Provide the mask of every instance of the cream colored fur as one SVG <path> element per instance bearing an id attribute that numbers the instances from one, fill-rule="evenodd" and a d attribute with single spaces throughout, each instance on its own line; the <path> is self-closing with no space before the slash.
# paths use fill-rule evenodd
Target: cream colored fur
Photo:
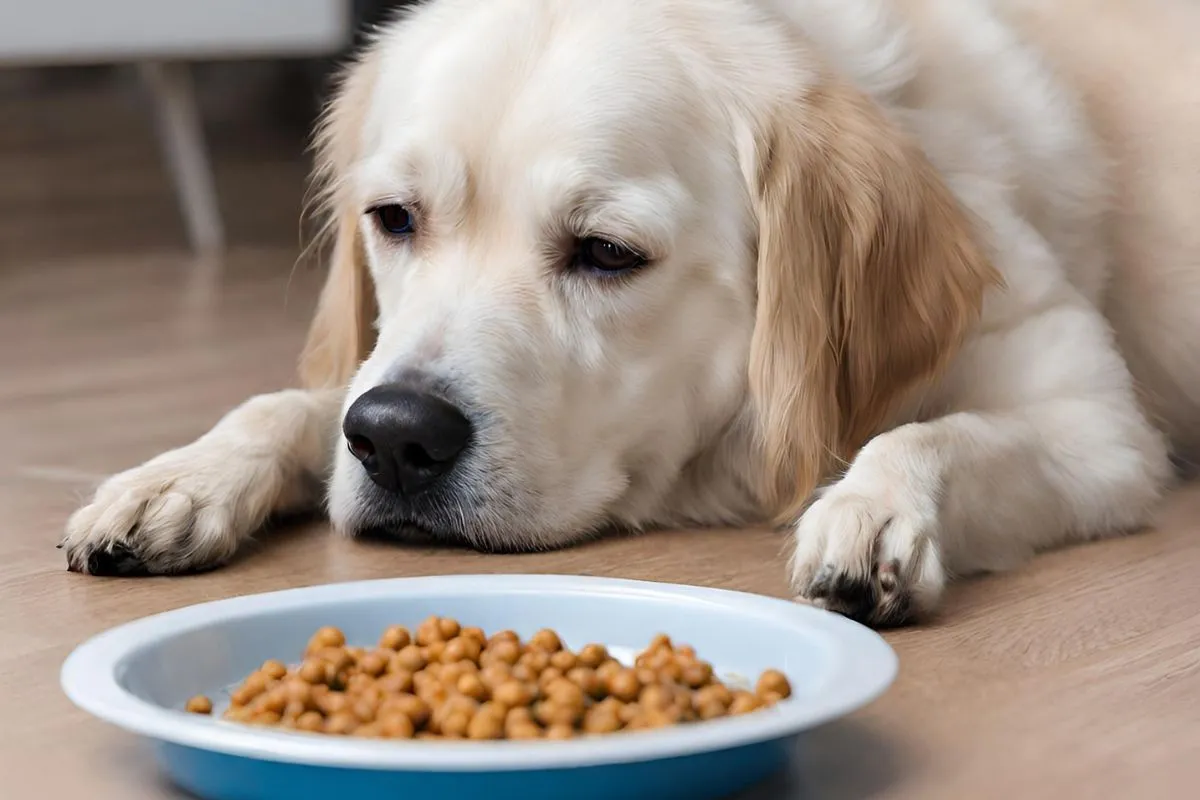
<path id="1" fill-rule="evenodd" d="M 252 399 L 198 441 L 113 478 L 68 523 L 68 559 L 75 570 L 172 572 L 220 564 L 272 513 L 320 504 L 324 480 L 333 524 L 347 534 L 408 523 L 488 549 L 563 546 L 612 526 L 741 525 L 778 517 L 793 531 L 792 584 L 798 597 L 878 625 L 903 622 L 932 611 L 950 577 L 1012 568 L 1043 548 L 1134 530 L 1147 523 L 1172 478 L 1168 447 L 1184 458 L 1200 449 L 1200 80 L 1200 9 L 1188 0 L 892 0 L 434 0 L 382 30 L 348 75 L 319 134 L 322 185 L 335 241 L 330 275 L 301 370 L 310 389 Z M 340 438 L 340 413 L 363 391 L 414 368 L 436 376 L 467 400 L 481 433 L 444 509 L 411 514 L 374 491 Z M 591 233 L 624 238 L 652 257 L 641 272 L 608 282 L 563 268 L 562 242 Z M 365 211 L 383 201 L 419 208 L 420 228 L 410 241 L 387 240 Z"/>

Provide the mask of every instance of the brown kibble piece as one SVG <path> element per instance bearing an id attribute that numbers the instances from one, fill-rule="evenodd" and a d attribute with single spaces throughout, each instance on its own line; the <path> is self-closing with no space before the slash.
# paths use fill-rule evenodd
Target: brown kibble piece
<path id="1" fill-rule="evenodd" d="M 314 655 L 318 658 L 323 661 L 336 673 L 354 666 L 355 661 L 353 657 L 346 649 L 338 647 L 326 648 L 316 651 Z"/>
<path id="2" fill-rule="evenodd" d="M 374 652 L 365 654 L 357 664 L 361 672 L 372 677 L 376 677 L 383 673 L 387 667 L 389 659 L 379 652 Z"/>
<path id="3" fill-rule="evenodd" d="M 713 683 L 699 689 L 694 695 L 694 707 L 712 702 L 715 702 L 727 707 L 732 703 L 733 697 L 731 692 L 725 685 L 718 683 Z"/>
<path id="4" fill-rule="evenodd" d="M 494 700 L 510 708 L 521 706 L 528 706 L 534 699 L 534 692 L 527 684 L 514 680 L 510 680 L 496 687 L 492 694 Z"/>
<path id="5" fill-rule="evenodd" d="M 458 636 L 461 630 L 460 624 L 456 620 L 449 618 L 441 618 L 438 622 L 438 627 L 440 631 L 441 635 L 444 640 L 448 641 Z"/>
<path id="6" fill-rule="evenodd" d="M 254 702 L 255 709 L 260 712 L 269 712 L 282 714 L 288 703 L 288 696 L 286 691 L 282 686 L 277 686 L 260 695 Z"/>
<path id="7" fill-rule="evenodd" d="M 548 727 L 545 734 L 545 738 L 553 740 L 565 740 L 574 738 L 575 734 L 575 730 L 572 725 L 564 724 L 556 724 Z"/>
<path id="8" fill-rule="evenodd" d="M 660 677 L 657 671 L 651 668 L 645 667 L 634 669 L 636 677 L 641 685 L 649 685 L 659 682 Z"/>
<path id="9" fill-rule="evenodd" d="M 713 671 L 711 665 L 705 662 L 696 661 L 688 664 L 682 668 L 682 681 L 691 688 L 696 689 L 706 686 L 711 682 L 713 675 Z"/>
<path id="10" fill-rule="evenodd" d="M 300 667 L 297 674 L 301 679 L 310 684 L 325 683 L 327 676 L 325 664 L 315 659 L 308 659 Z"/>
<path id="11" fill-rule="evenodd" d="M 676 724 L 679 720 L 679 715 L 670 709 L 665 710 L 655 709 L 644 709 L 642 718 L 647 728 L 655 728 L 668 727 Z"/>
<path id="12" fill-rule="evenodd" d="M 548 727 L 555 724 L 574 725 L 582 718 L 583 707 L 576 707 L 548 700 L 544 700 L 534 706 L 534 718 L 543 725 Z"/>
<path id="13" fill-rule="evenodd" d="M 576 666 L 578 662 L 577 656 L 569 651 L 564 649 L 553 653 L 550 659 L 550 665 L 565 674 Z"/>
<path id="14" fill-rule="evenodd" d="M 417 644 L 423 647 L 428 645 L 435 641 L 441 641 L 445 638 L 442 635 L 438 617 L 431 616 L 426 619 L 417 627 L 416 632 L 415 640 Z"/>
<path id="15" fill-rule="evenodd" d="M 412 643 L 412 638 L 407 628 L 398 625 L 389 627 L 383 634 L 379 641 L 379 647 L 384 650 L 399 651 Z"/>
<path id="16" fill-rule="evenodd" d="M 311 710 L 306 704 L 293 701 L 289 701 L 285 707 L 283 714 L 284 720 L 295 720 L 308 711 Z"/>
<path id="17" fill-rule="evenodd" d="M 267 676 L 260 672 L 254 672 L 246 678 L 242 685 L 242 689 L 248 691 L 252 696 L 256 696 L 266 691 L 271 682 Z"/>
<path id="18" fill-rule="evenodd" d="M 466 674 L 467 670 L 464 663 L 459 663 L 441 664 L 435 673 L 438 680 L 449 688 L 454 688 L 458 680 L 462 675 Z"/>
<path id="19" fill-rule="evenodd" d="M 785 675 L 777 670 L 769 669 L 762 673 L 756 686 L 756 693 L 761 699 L 768 693 L 773 693 L 784 699 L 791 695 L 791 686 Z"/>
<path id="20" fill-rule="evenodd" d="M 534 672 L 535 675 L 539 675 L 549 667 L 549 653 L 540 649 L 531 649 L 522 654 L 518 660 L 518 665 L 524 665 Z"/>
<path id="21" fill-rule="evenodd" d="M 683 681 L 683 666 L 676 660 L 672 658 L 658 670 L 658 677 L 660 681 L 679 683 Z"/>
<path id="22" fill-rule="evenodd" d="M 649 710 L 665 710 L 673 706 L 676 700 L 674 691 L 670 686 L 663 684 L 655 684 L 646 687 L 641 691 L 638 700 L 642 707 Z"/>
<path id="23" fill-rule="evenodd" d="M 328 626 L 319 629 L 310 640 L 307 650 L 314 651 L 334 647 L 341 647 L 345 645 L 345 636 L 337 627 Z"/>
<path id="24" fill-rule="evenodd" d="M 552 630 L 548 629 L 543 629 L 535 633 L 530 640 L 530 647 L 549 653 L 554 653 L 561 649 L 562 645 L 561 641 L 557 634 Z"/>
<path id="25" fill-rule="evenodd" d="M 271 680 L 278 680 L 282 679 L 287 675 L 288 671 L 287 667 L 279 661 L 275 660 L 269 660 L 264 663 L 260 669 L 261 673 Z"/>
<path id="26" fill-rule="evenodd" d="M 255 714 L 251 709 L 244 706 L 232 706 L 226 710 L 223 718 L 230 721 L 248 723 Z"/>
<path id="27" fill-rule="evenodd" d="M 511 665 L 516 664 L 521 656 L 520 646 L 516 642 L 505 639 L 488 646 L 486 651 L 490 660 L 496 660 Z"/>
<path id="28" fill-rule="evenodd" d="M 481 628 L 474 626 L 468 626 L 462 628 L 459 634 L 460 636 L 473 639 L 478 642 L 481 648 L 485 646 L 488 642 L 486 634 Z"/>
<path id="29" fill-rule="evenodd" d="M 509 726 L 521 723 L 535 723 L 532 711 L 529 707 L 525 706 L 510 708 L 505 715 L 505 725 Z"/>
<path id="30" fill-rule="evenodd" d="M 468 712 L 464 710 L 454 710 L 448 714 L 441 722 L 440 729 L 443 736 L 458 738 L 466 737 L 473 716 Z"/>
<path id="31" fill-rule="evenodd" d="M 492 690 L 512 679 L 512 670 L 508 665 L 498 662 L 490 663 L 479 672 L 479 676 L 483 684 Z"/>
<path id="32" fill-rule="evenodd" d="M 616 659 L 608 658 L 599 665 L 596 669 L 597 674 L 602 678 L 607 680 L 608 677 L 626 668 Z"/>
<path id="33" fill-rule="evenodd" d="M 358 719 L 364 723 L 371 723 L 377 718 L 378 704 L 365 698 L 361 698 L 352 704 L 351 711 Z"/>
<path id="34" fill-rule="evenodd" d="M 456 715 L 460 714 L 464 716 L 465 720 L 456 735 L 466 736 L 466 725 L 478 709 L 479 704 L 472 700 L 461 696 L 449 696 L 442 703 L 434 705 L 429 727 L 446 735 L 455 735 L 455 729 L 452 725 L 451 731 L 446 729 L 446 722 Z"/>
<path id="35" fill-rule="evenodd" d="M 634 670 L 623 669 L 610 677 L 608 681 L 608 693 L 624 702 L 631 702 L 637 698 L 642 688 L 642 684 Z"/>
<path id="36" fill-rule="evenodd" d="M 506 728 L 506 734 L 510 740 L 532 740 L 542 738 L 542 729 L 536 724 L 531 722 L 514 725 Z"/>
<path id="37" fill-rule="evenodd" d="M 324 732 L 334 735 L 350 735 L 359 727 L 360 723 L 359 719 L 353 714 L 348 711 L 339 711 L 328 716 L 325 721 L 324 726 Z"/>
<path id="38" fill-rule="evenodd" d="M 481 648 L 478 642 L 473 638 L 459 636 L 447 642 L 441 656 L 441 660 L 444 664 L 464 661 L 477 664 L 481 653 Z"/>
<path id="39" fill-rule="evenodd" d="M 760 709 L 762 705 L 758 698 L 752 693 L 744 691 L 739 691 L 734 694 L 733 699 L 729 707 L 729 713 L 732 715 L 738 715 L 748 713 Z"/>
<path id="40" fill-rule="evenodd" d="M 435 681 L 427 685 L 423 688 L 419 688 L 417 696 L 428 704 L 434 709 L 446 702 L 450 695 L 449 691 L 445 685 Z"/>
<path id="41" fill-rule="evenodd" d="M 604 646 L 597 644 L 588 644 L 579 652 L 578 657 L 579 664 L 592 669 L 596 669 L 609 659 L 607 650 Z"/>
<path id="42" fill-rule="evenodd" d="M 298 730 L 313 732 L 318 732 L 323 730 L 325 721 L 323 716 L 319 713 L 315 711 L 307 711 L 302 714 L 296 719 L 295 726 Z"/>
<path id="43" fill-rule="evenodd" d="M 349 711 L 351 700 L 345 693 L 339 692 L 329 692 L 319 696 L 316 702 L 319 709 L 325 714 L 329 716 L 345 711 Z"/>
<path id="44" fill-rule="evenodd" d="M 381 705 L 380 711 L 381 715 L 389 715 L 393 713 L 401 713 L 405 715 L 411 720 L 415 727 L 420 728 L 427 724 L 431 716 L 432 710 L 428 703 L 419 697 L 411 694 L 402 694 L 388 699 Z"/>
<path id="45" fill-rule="evenodd" d="M 493 701 L 488 701 L 481 704 L 476 712 L 477 715 L 489 715 L 495 717 L 502 725 L 506 718 L 509 709 L 503 704 Z"/>
<path id="46" fill-rule="evenodd" d="M 344 691 L 349 694 L 362 694 L 370 688 L 375 686 L 375 682 L 373 677 L 364 673 L 356 673 L 349 676 L 344 682 Z"/>
<path id="47" fill-rule="evenodd" d="M 492 646 L 496 643 L 502 641 L 510 641 L 520 646 L 520 638 L 513 630 L 504 630 L 493 635 L 488 641 L 489 646 Z"/>
<path id="48" fill-rule="evenodd" d="M 302 704 L 308 707 L 312 702 L 312 696 L 313 692 L 312 687 L 309 683 L 298 677 L 289 678 L 289 679 L 283 683 L 282 687 L 286 694 L 288 701 Z"/>
<path id="49" fill-rule="evenodd" d="M 445 649 L 446 643 L 443 641 L 434 641 L 422 648 L 421 652 L 427 663 L 439 662 Z"/>
<path id="50" fill-rule="evenodd" d="M 604 682 L 593 669 L 585 667 L 576 667 L 566 674 L 566 678 L 576 685 L 588 696 L 594 699 L 601 699 L 606 689 Z"/>
<path id="51" fill-rule="evenodd" d="M 548 684 L 545 688 L 545 693 L 548 700 L 557 704 L 577 709 L 581 709 L 585 706 L 586 698 L 581 688 L 565 678 L 560 678 Z"/>
<path id="52" fill-rule="evenodd" d="M 213 705 L 210 699 L 205 696 L 195 696 L 188 700 L 185 706 L 186 711 L 196 714 L 207 715 L 212 713 Z"/>
<path id="53" fill-rule="evenodd" d="M 250 719 L 251 724 L 266 726 L 278 725 L 282 720 L 282 714 L 272 711 L 262 711 L 252 715 Z"/>
<path id="54" fill-rule="evenodd" d="M 477 674 L 469 673 L 461 676 L 458 680 L 456 686 L 458 692 L 477 701 L 482 701 L 486 699 L 489 693 L 487 688 Z"/>
<path id="55" fill-rule="evenodd" d="M 379 718 L 377 724 L 383 737 L 394 739 L 411 739 L 415 734 L 416 728 L 412 720 L 405 713 L 395 712 Z"/>
<path id="56" fill-rule="evenodd" d="M 522 663 L 518 663 L 511 669 L 511 677 L 522 682 L 535 683 L 540 673 L 533 669 L 526 664 Z"/>
<path id="57" fill-rule="evenodd" d="M 399 668 L 380 677 L 375 685 L 386 694 L 410 693 L 413 688 L 413 674 L 405 669 Z"/>
<path id="58" fill-rule="evenodd" d="M 585 732 L 592 734 L 599 734 L 615 732 L 622 727 L 617 711 L 611 706 L 596 705 L 589 709 L 585 714 L 582 727 Z"/>
<path id="59" fill-rule="evenodd" d="M 564 680 L 565 677 L 561 670 L 555 667 L 546 667 L 538 677 L 537 682 L 540 688 L 544 689 L 553 683 L 560 680 Z"/>
<path id="60" fill-rule="evenodd" d="M 491 713 L 477 713 L 469 722 L 466 733 L 467 737 L 473 740 L 492 740 L 504 738 L 504 725 L 503 718 Z"/>
<path id="61" fill-rule="evenodd" d="M 391 670 L 404 669 L 414 673 L 422 669 L 427 665 L 427 661 L 423 654 L 421 648 L 415 645 L 408 645 L 401 649 L 391 661 Z"/>

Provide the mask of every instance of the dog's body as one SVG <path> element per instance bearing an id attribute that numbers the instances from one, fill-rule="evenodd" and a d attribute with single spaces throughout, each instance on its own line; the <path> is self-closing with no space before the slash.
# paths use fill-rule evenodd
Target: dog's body
<path id="1" fill-rule="evenodd" d="M 337 245 L 302 367 L 309 388 L 253 398 L 196 442 L 111 479 L 68 524 L 69 563 L 85 572 L 179 571 L 221 563 L 273 513 L 317 507 L 330 477 L 329 512 L 342 532 L 414 530 L 492 550 L 565 545 L 605 527 L 786 521 L 794 526 L 793 586 L 800 597 L 877 624 L 901 622 L 933 608 L 948 576 L 1009 568 L 1043 548 L 1141 527 L 1172 478 L 1169 447 L 1185 458 L 1200 452 L 1200 227 L 1200 55 L 1192 50 L 1200 8 L 1187 0 L 994 0 L 437 0 L 383 31 L 347 76 L 320 135 L 322 173 Z M 410 430 L 414 413 L 439 434 Z"/>

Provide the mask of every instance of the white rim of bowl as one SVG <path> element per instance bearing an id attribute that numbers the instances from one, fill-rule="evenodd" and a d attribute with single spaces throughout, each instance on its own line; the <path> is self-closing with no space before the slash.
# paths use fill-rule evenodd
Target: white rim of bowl
<path id="1" fill-rule="evenodd" d="M 510 771 L 572 768 L 649 761 L 723 750 L 788 737 L 852 712 L 878 698 L 893 682 L 899 665 L 894 651 L 877 633 L 842 616 L 784 600 L 747 593 L 685 585 L 566 575 L 451 575 L 338 583 L 243 596 L 193 605 L 139 619 L 98 634 L 75 649 L 62 665 L 61 686 L 71 701 L 94 716 L 142 736 L 192 748 L 252 759 L 338 768 L 440 772 Z M 556 742 L 400 742 L 307 735 L 238 725 L 151 704 L 126 691 L 117 680 L 117 668 L 127 656 L 164 635 L 210 624 L 215 620 L 245 617 L 281 609 L 353 599 L 416 596 L 427 599 L 466 591 L 479 595 L 562 594 L 641 596 L 713 604 L 795 628 L 828 634 L 841 646 L 833 669 L 839 677 L 818 697 L 800 697 L 764 712 L 619 736 L 601 736 Z"/>

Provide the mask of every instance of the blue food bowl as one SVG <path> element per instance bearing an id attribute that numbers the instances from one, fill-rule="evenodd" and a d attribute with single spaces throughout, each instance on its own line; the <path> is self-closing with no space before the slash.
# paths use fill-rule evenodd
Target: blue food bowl
<path id="1" fill-rule="evenodd" d="M 327 800 L 331 797 L 519 798 L 523 800 L 703 800 L 726 797 L 785 767 L 791 744 L 800 732 L 855 710 L 880 695 L 893 680 L 898 665 L 893 651 L 877 634 L 840 616 L 781 600 L 741 593 L 685 586 L 570 576 L 499 576 L 444 576 L 337 584 L 242 597 L 192 606 L 132 622 L 99 635 L 74 650 L 62 668 L 62 687 L 73 702 L 95 716 L 151 740 L 163 769 L 180 787 L 210 800 Z M 793 686 L 793 696 L 769 709 L 750 714 L 654 730 L 560 741 L 386 741 L 324 736 L 246 726 L 217 718 L 233 686 L 268 659 L 285 660 L 301 652 L 312 633 L 325 624 L 341 627 L 351 645 L 373 644 L 388 624 L 415 626 L 430 615 L 449 616 L 491 632 L 510 628 L 525 638 L 542 628 L 553 628 L 572 649 L 597 641 L 626 661 L 660 633 L 693 645 L 727 683 L 746 683 L 769 667 L 784 671 Z M 215 699 L 214 717 L 184 713 L 186 700 L 199 693 Z"/>

